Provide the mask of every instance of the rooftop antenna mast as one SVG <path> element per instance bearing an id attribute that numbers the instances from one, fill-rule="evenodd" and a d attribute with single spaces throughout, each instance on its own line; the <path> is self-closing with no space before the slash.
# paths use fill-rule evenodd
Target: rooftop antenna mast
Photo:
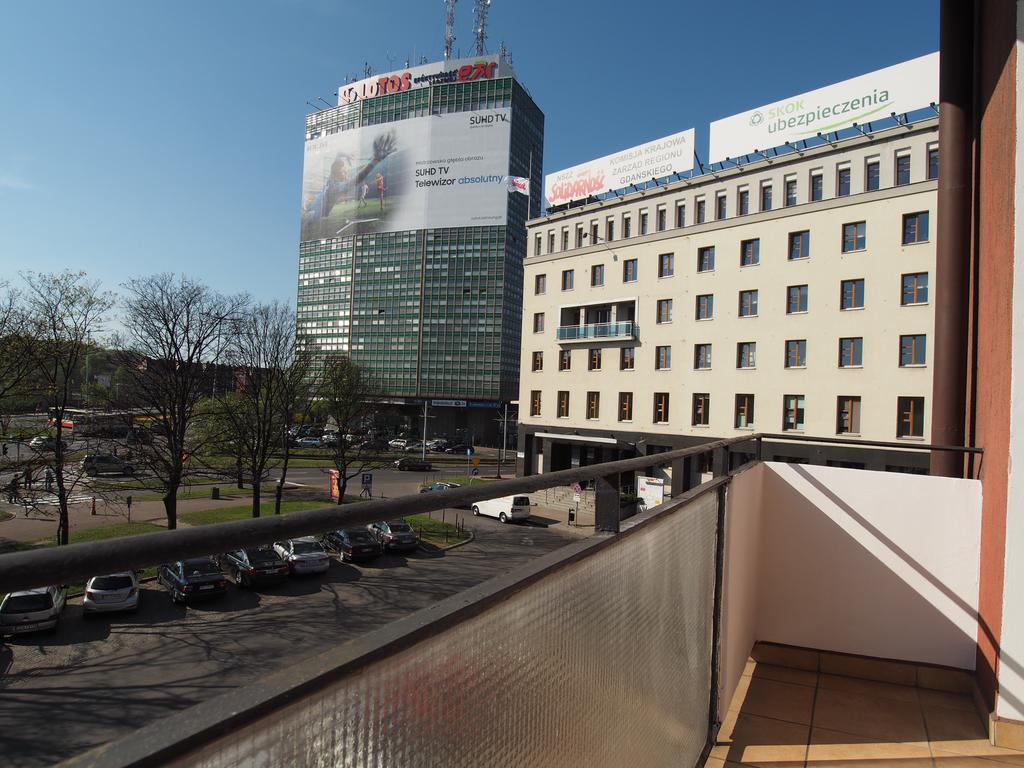
<path id="1" fill-rule="evenodd" d="M 486 29 L 487 15 L 491 0 L 475 0 L 474 16 L 475 18 L 475 56 L 482 56 L 486 54 Z"/>
<path id="2" fill-rule="evenodd" d="M 455 8 L 457 0 L 445 0 L 446 10 L 445 44 L 444 51 L 444 60 L 448 62 L 451 58 L 452 50 L 455 39 L 454 25 L 455 21 Z"/>

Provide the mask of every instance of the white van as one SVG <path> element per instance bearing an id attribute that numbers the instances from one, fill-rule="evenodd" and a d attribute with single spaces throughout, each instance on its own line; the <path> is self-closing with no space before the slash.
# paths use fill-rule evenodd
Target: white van
<path id="1" fill-rule="evenodd" d="M 475 503 L 472 508 L 473 515 L 485 515 L 498 518 L 503 524 L 513 520 L 523 520 L 529 518 L 531 514 L 531 502 L 528 496 L 504 496 Z"/>

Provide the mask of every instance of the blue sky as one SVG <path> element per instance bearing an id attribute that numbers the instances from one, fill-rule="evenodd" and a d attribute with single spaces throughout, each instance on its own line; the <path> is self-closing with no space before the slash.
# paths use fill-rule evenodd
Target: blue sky
<path id="1" fill-rule="evenodd" d="M 226 291 L 246 291 L 261 299 L 294 300 L 304 115 L 318 95 L 332 103 L 338 84 L 370 62 L 378 72 L 403 66 L 407 58 L 442 58 L 444 16 L 443 0 L 309 0 L 47 1 L 5 3 L 0 26 L 0 251 L 0 281 L 24 270 L 82 269 L 111 289 L 132 276 L 166 270 L 181 271 Z M 938 0 L 862 1 L 855 4 L 809 3 L 568 0 L 492 0 L 487 50 L 507 42 L 518 74 L 546 115 L 545 168 L 546 173 L 693 126 L 699 154 L 706 158 L 708 122 L 938 49 Z M 472 0 L 457 5 L 456 48 L 469 55 L 472 45 Z"/>

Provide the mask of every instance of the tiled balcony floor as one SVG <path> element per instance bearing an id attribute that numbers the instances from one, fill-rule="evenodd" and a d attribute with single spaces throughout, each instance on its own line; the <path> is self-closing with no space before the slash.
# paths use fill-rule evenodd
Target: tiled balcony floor
<path id="1" fill-rule="evenodd" d="M 1006 764 L 1024 766 L 1024 753 L 990 745 L 982 721 L 970 695 L 914 686 L 880 682 L 835 674 L 781 666 L 750 660 L 734 697 L 717 742 L 706 764 L 709 768 L 732 766 L 763 766 L 767 768 L 841 767 L 876 768 L 888 766 L 904 768 L 996 768 Z"/>

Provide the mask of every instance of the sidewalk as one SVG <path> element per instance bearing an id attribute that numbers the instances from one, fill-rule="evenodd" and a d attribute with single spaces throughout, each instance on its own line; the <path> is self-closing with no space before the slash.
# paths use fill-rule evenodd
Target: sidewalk
<path id="1" fill-rule="evenodd" d="M 594 517 L 593 513 L 581 511 L 571 526 L 568 522 L 569 512 L 568 508 L 560 508 L 544 506 L 535 506 L 529 520 L 529 524 L 553 528 L 583 536 L 588 536 L 594 533 Z"/>

